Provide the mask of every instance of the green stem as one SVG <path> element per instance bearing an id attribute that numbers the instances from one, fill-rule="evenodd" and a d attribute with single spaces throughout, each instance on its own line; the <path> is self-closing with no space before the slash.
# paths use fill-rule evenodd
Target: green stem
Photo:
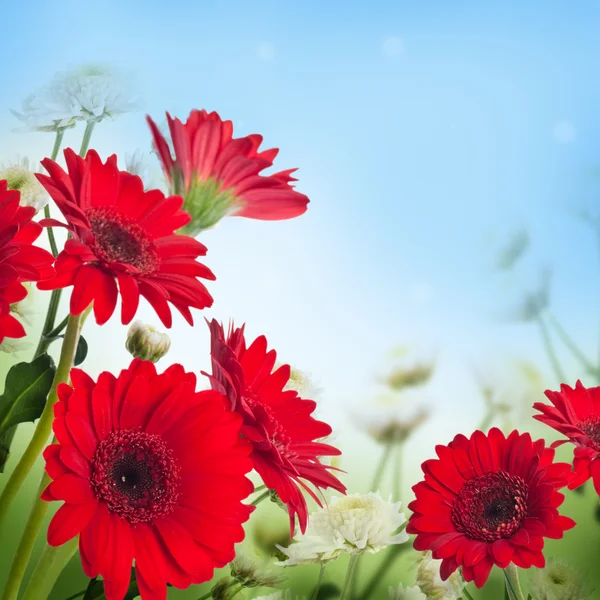
<path id="1" fill-rule="evenodd" d="M 53 547 L 46 545 L 32 574 L 21 600 L 38 600 L 48 598 L 60 574 L 76 552 L 78 547 L 78 536 L 58 547 Z M 45 487 L 46 482 L 43 479 L 42 483 Z"/>
<path id="2" fill-rule="evenodd" d="M 312 596 L 312 600 L 317 600 L 318 598 L 319 593 L 323 580 L 324 572 L 326 567 L 326 563 L 321 563 L 318 577 L 315 589 Z"/>
<path id="3" fill-rule="evenodd" d="M 395 454 L 395 466 L 393 474 L 393 498 L 395 501 L 399 501 L 401 497 L 401 479 L 403 451 L 403 446 L 402 442 L 398 442 L 396 447 Z"/>
<path id="4" fill-rule="evenodd" d="M 269 489 L 260 495 L 251 502 L 251 505 L 256 506 L 265 499 L 269 497 L 271 493 Z"/>
<path id="5" fill-rule="evenodd" d="M 84 595 L 86 592 L 86 590 L 82 590 L 82 591 L 76 593 L 65 599 L 68 600 L 74 600 L 79 597 Z"/>
<path id="6" fill-rule="evenodd" d="M 0 498 L 0 530 L 9 507 L 16 496 L 21 486 L 46 445 L 51 434 L 53 419 L 53 408 L 58 399 L 57 389 L 60 384 L 67 382 L 74 358 L 83 322 L 88 311 L 78 316 L 70 316 L 61 352 L 60 358 L 49 395 L 44 409 L 28 446 L 9 478 Z M 15 554 L 2 600 L 16 600 L 19 588 L 39 531 L 48 508 L 48 504 L 40 499 L 38 494 L 28 520 L 18 549 Z M 40 486 L 48 483 L 49 479 L 45 475 Z"/>
<path id="7" fill-rule="evenodd" d="M 96 123 L 93 121 L 88 121 L 85 129 L 84 134 L 79 152 L 80 156 L 84 157 L 88 150 L 92 134 Z"/>
<path id="8" fill-rule="evenodd" d="M 548 355 L 551 364 L 559 383 L 564 383 L 566 379 L 555 351 L 547 325 L 541 316 L 537 318 L 545 349 Z"/>
<path id="9" fill-rule="evenodd" d="M 53 330 L 57 312 L 59 307 L 60 299 L 62 291 L 60 288 L 52 291 L 49 305 L 41 335 L 35 353 L 34 358 L 35 358 L 46 352 L 52 340 L 51 334 Z"/>
<path id="10" fill-rule="evenodd" d="M 52 341 L 64 330 L 68 323 L 69 315 L 67 315 L 52 331 L 48 333 L 47 337 Z"/>
<path id="11" fill-rule="evenodd" d="M 371 577 L 364 589 L 363 593 L 359 596 L 360 600 L 367 600 L 381 582 L 382 578 L 388 571 L 391 566 L 399 555 L 409 548 L 409 543 L 401 544 L 390 547 L 384 560 L 380 564 L 379 568 Z"/>
<path id="12" fill-rule="evenodd" d="M 62 142 L 64 134 L 64 129 L 57 130 L 54 145 L 52 151 L 51 157 L 50 157 L 52 161 L 55 161 L 58 155 Z M 58 254 L 58 250 L 53 230 L 50 226 L 47 229 L 49 241 L 52 253 L 55 258 Z M 48 204 L 44 208 L 44 214 L 45 218 L 51 218 L 50 209 Z"/>
<path id="13" fill-rule="evenodd" d="M 389 460 L 392 450 L 394 444 L 386 443 L 384 450 L 382 454 L 378 465 L 369 491 L 377 492 L 382 479 L 385 468 Z"/>
<path id="14" fill-rule="evenodd" d="M 350 583 L 352 579 L 354 570 L 360 554 L 351 554 L 345 578 L 344 583 L 339 600 L 345 600 L 350 587 Z"/>
<path id="15" fill-rule="evenodd" d="M 474 600 L 472 596 L 465 587 L 462 592 L 462 594 L 466 599 L 467 600 Z"/>
<path id="16" fill-rule="evenodd" d="M 517 567 L 512 563 L 504 569 L 504 573 L 506 582 L 506 588 L 509 594 L 510 600 L 524 600 L 523 592 L 520 585 L 518 571 Z"/>
<path id="17" fill-rule="evenodd" d="M 554 315 L 549 315 L 548 318 L 551 324 L 565 345 L 587 370 L 590 374 L 597 375 L 598 371 L 591 361 L 587 358 L 583 352 L 569 335 L 562 325 Z"/>

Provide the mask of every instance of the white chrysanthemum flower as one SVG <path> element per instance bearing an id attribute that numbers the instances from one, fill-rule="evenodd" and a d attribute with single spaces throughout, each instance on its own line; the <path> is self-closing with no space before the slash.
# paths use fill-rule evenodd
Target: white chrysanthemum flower
<path id="1" fill-rule="evenodd" d="M 22 104 L 21 112 L 12 111 L 15 116 L 24 123 L 29 130 L 44 131 L 56 131 L 74 126 L 77 121 L 98 122 L 106 118 L 113 118 L 117 115 L 135 110 L 137 103 L 131 88 L 130 78 L 107 66 L 96 64 L 85 64 L 56 74 L 50 83 L 27 97 Z"/>
<path id="2" fill-rule="evenodd" d="M 135 321 L 129 328 L 125 346 L 132 356 L 151 361 L 155 363 L 167 354 L 171 345 L 171 341 L 168 335 L 158 330 L 153 326 L 144 324 L 140 321 Z"/>
<path id="3" fill-rule="evenodd" d="M 313 380 L 307 374 L 300 370 L 292 367 L 290 369 L 290 378 L 283 390 L 294 390 L 303 398 L 312 399 L 316 399 L 320 393 L 320 389 L 315 384 Z"/>
<path id="4" fill-rule="evenodd" d="M 390 545 L 404 543 L 409 539 L 405 531 L 395 533 L 406 521 L 404 513 L 399 512 L 402 503 L 385 502 L 377 492 L 364 495 L 356 494 L 333 498 L 330 506 L 319 510 L 311 514 L 305 535 L 299 537 L 296 542 L 286 548 L 277 546 L 289 559 L 276 564 L 284 566 L 328 561 L 336 558 L 343 553 L 359 554 L 365 552 L 375 553 Z"/>
<path id="5" fill-rule="evenodd" d="M 422 592 L 418 586 L 414 586 L 405 588 L 402 584 L 399 584 L 397 588 L 391 587 L 388 588 L 389 600 L 428 600 L 426 595 Z"/>
<path id="6" fill-rule="evenodd" d="M 564 562 L 551 559 L 544 569 L 536 569 L 533 573 L 530 583 L 530 592 L 536 600 L 584 600 L 589 598 L 590 592 L 585 585 L 585 580 L 578 571 Z"/>
<path id="7" fill-rule="evenodd" d="M 28 158 L 23 158 L 17 161 L 0 165 L 0 180 L 7 180 L 7 185 L 9 190 L 16 190 L 20 192 L 20 204 L 23 206 L 33 206 L 38 212 L 48 203 L 49 197 L 35 175 L 35 171 L 32 167 Z"/>
<path id="8" fill-rule="evenodd" d="M 441 560 L 433 559 L 431 552 L 426 552 L 420 562 L 417 571 L 417 584 L 428 600 L 459 600 L 466 584 L 458 570 L 453 573 L 446 581 L 442 580 L 440 574 Z"/>

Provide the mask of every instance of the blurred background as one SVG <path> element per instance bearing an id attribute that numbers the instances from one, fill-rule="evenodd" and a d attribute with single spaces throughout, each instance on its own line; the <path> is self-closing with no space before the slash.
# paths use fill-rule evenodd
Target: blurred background
<path id="1" fill-rule="evenodd" d="M 249 338 L 265 333 L 281 359 L 306 374 L 314 386 L 320 417 L 333 424 L 349 491 L 367 493 L 386 443 L 385 425 L 397 426 L 409 437 L 395 459 L 403 476 L 394 484 L 392 462 L 378 484 L 385 496 L 397 486 L 404 504 L 412 499 L 410 487 L 420 479 L 420 464 L 456 434 L 492 425 L 527 430 L 551 440 L 554 434 L 530 419 L 531 405 L 561 381 L 597 384 L 600 365 L 600 180 L 598 104 L 600 81 L 594 74 L 600 55 L 600 6 L 590 0 L 576 3 L 382 2 L 273 2 L 110 0 L 99 3 L 29 1 L 2 6 L 3 32 L 0 41 L 0 164 L 26 157 L 35 162 L 50 154 L 53 134 L 14 132 L 21 124 L 8 112 L 57 71 L 86 62 L 100 62 L 128 71 L 139 92 L 141 110 L 98 125 L 90 144 L 104 157 L 116 152 L 124 169 L 124 155 L 141 152 L 151 180 L 160 185 L 160 170 L 152 151 L 144 114 L 161 122 L 165 111 L 184 119 L 193 107 L 214 110 L 234 123 L 234 135 L 263 134 L 265 147 L 280 147 L 275 170 L 299 167 L 297 189 L 311 198 L 308 212 L 300 218 L 276 223 L 230 218 L 200 237 L 209 249 L 205 262 L 218 277 L 209 287 L 216 301 L 191 327 L 177 317 L 171 332 L 172 349 L 161 365 L 178 362 L 197 372 L 208 367 L 208 331 L 202 317 L 245 322 Z M 594 513 L 598 501 L 590 486 L 582 495 L 569 493 L 564 512 L 581 523 L 563 542 L 548 542 L 548 555 L 565 556 L 596 582 L 600 532 Z M 116 316 L 100 330 L 91 320 L 84 330 L 91 350 L 83 366 L 91 374 L 124 368 L 130 359 L 124 346 L 126 331 Z M 12 555 L 28 511 L 26 499 L 37 486 L 41 466 L 14 507 L 9 529 L 1 532 L 2 554 Z M 386 598 L 387 585 L 413 582 L 412 556 L 407 553 L 389 566 L 374 598 Z M 59 581 L 51 599 L 60 600 L 82 588 L 84 576 L 75 560 Z M 258 539 L 279 520 L 285 533 L 286 517 L 276 506 L 262 506 L 255 517 Z M 303 581 L 316 575 L 316 566 L 284 571 L 298 596 L 311 590 Z M 33 292 L 32 340 L 39 334 L 48 297 Z M 0 378 L 15 361 L 29 359 L 27 349 L 20 355 L 0 353 Z M 488 587 L 474 598 L 500 597 L 500 572 L 495 572 Z M 21 425 L 14 454 L 25 447 L 33 427 Z M 79 148 L 83 126 L 67 131 L 66 144 Z M 361 577 L 375 571 L 382 556 L 367 556 Z M 146 304 L 137 317 L 156 326 L 160 323 Z M 196 598 L 202 590 L 171 592 L 169 598 Z M 338 581 L 346 565 L 341 559 L 327 574 Z M 0 586 L 4 583 L 10 560 L 0 562 Z M 570 461 L 569 447 L 560 456 Z"/>

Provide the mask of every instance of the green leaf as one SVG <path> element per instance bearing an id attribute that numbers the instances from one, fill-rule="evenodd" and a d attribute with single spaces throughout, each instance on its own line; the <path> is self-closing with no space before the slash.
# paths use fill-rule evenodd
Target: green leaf
<path id="1" fill-rule="evenodd" d="M 33 421 L 40 417 L 45 405 L 47 396 L 51 387 L 56 369 L 52 359 L 48 354 L 43 354 L 30 363 L 23 362 L 13 366 L 9 371 L 6 378 L 4 392 L 0 398 L 0 470 L 3 469 L 9 454 L 14 426 L 27 421 Z"/>
<path id="2" fill-rule="evenodd" d="M 84 337 L 80 336 L 77 347 L 74 359 L 74 366 L 77 366 L 84 362 L 85 358 L 87 357 L 88 351 L 88 345 Z"/>
<path id="3" fill-rule="evenodd" d="M 87 356 L 88 350 L 88 345 L 86 341 L 83 336 L 80 336 L 74 358 L 74 366 L 79 366 L 84 361 Z M 64 339 L 65 335 L 60 335 L 53 339 Z"/>

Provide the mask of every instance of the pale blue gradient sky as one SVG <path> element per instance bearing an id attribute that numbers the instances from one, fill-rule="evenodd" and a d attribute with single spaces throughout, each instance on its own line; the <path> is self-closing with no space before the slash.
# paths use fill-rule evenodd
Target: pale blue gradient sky
<path id="1" fill-rule="evenodd" d="M 374 380 L 389 347 L 415 341 L 436 350 L 440 368 L 429 395 L 438 409 L 420 453 L 430 455 L 434 435 L 441 442 L 478 424 L 480 408 L 468 365 L 502 361 L 516 353 L 548 369 L 535 329 L 499 320 L 523 290 L 533 286 L 539 268 L 549 263 L 556 268 L 552 299 L 557 311 L 584 346 L 594 353 L 600 295 L 596 247 L 592 235 L 573 215 L 578 206 L 595 203 L 600 186 L 592 171 L 598 162 L 599 119 L 600 7 L 594 2 L 481 3 L 477 2 L 244 2 L 140 1 L 91 3 L 32 0 L 24 11 L 16 2 L 4 7 L 0 54 L 11 58 L 0 63 L 0 161 L 21 153 L 37 158 L 49 152 L 53 140 L 46 134 L 11 134 L 17 123 L 7 112 L 55 71 L 85 61 L 104 61 L 136 72 L 145 110 L 159 120 L 166 109 L 183 118 L 191 108 L 207 108 L 233 120 L 238 134 L 263 133 L 266 147 L 281 147 L 276 168 L 300 167 L 298 189 L 311 196 L 310 210 L 303 218 L 283 223 L 263 223 L 231 218 L 203 237 L 210 250 L 206 262 L 217 274 L 214 309 L 206 315 L 247 321 L 250 335 L 266 333 L 284 359 L 312 373 L 324 389 L 324 410 L 330 417 L 375 394 Z M 92 143 L 103 155 L 150 147 L 142 111 L 99 126 Z M 191 368 L 207 367 L 207 334 L 200 314 L 195 331 L 177 321 L 171 358 Z M 499 278 L 493 271 L 494 252 L 517 227 L 531 228 L 533 251 L 511 277 Z M 89 370 L 121 369 L 128 358 L 119 341 L 119 350 L 93 348 Z M 91 343 L 124 338 L 116 317 L 105 329 L 89 333 Z M 77 147 L 82 131 L 69 132 L 68 141 Z M 151 320 L 151 310 L 139 315 Z"/>

